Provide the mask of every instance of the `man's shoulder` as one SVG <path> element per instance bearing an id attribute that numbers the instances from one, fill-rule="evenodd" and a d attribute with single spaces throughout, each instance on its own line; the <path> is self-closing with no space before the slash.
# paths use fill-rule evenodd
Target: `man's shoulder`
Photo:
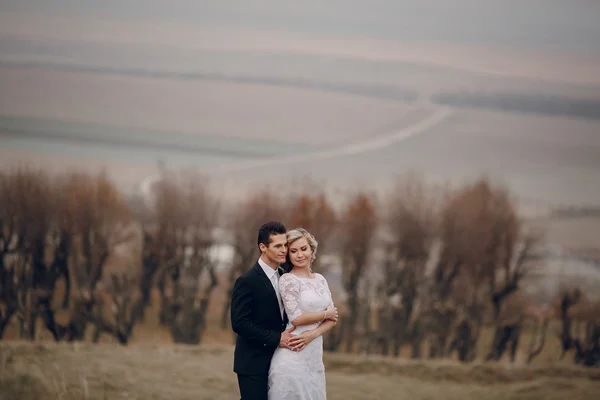
<path id="1" fill-rule="evenodd" d="M 235 279 L 234 288 L 234 292 L 244 287 L 248 288 L 253 287 L 258 275 L 256 272 L 255 265 L 245 271 Z"/>
<path id="2" fill-rule="evenodd" d="M 255 264 L 253 265 L 242 273 L 238 279 L 247 279 L 255 277 L 257 274 L 256 268 L 257 264 Z"/>

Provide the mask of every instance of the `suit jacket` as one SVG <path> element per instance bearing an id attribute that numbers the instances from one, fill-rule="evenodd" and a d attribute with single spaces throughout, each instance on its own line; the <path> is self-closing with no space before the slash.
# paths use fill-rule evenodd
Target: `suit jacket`
<path id="1" fill-rule="evenodd" d="M 237 279 L 233 287 L 231 305 L 231 321 L 233 330 L 237 335 L 234 357 L 234 372 L 245 375 L 264 375 L 268 374 L 272 356 L 274 352 L 279 345 L 281 334 L 285 329 L 288 321 L 285 312 L 282 319 L 276 294 L 271 282 L 257 262 L 251 269 Z"/>

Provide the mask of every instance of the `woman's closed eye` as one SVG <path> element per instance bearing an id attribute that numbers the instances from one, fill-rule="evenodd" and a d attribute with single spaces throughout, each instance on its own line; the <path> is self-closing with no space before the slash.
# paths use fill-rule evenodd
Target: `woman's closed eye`
<path id="1" fill-rule="evenodd" d="M 308 250 L 308 246 L 304 246 L 300 248 L 300 251 L 304 251 L 303 252 Z M 290 253 L 295 253 L 299 250 L 295 249 L 290 249 Z"/>

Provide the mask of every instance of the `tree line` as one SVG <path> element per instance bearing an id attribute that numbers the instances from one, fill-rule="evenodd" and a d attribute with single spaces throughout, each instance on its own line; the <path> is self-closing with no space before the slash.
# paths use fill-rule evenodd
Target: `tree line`
<path id="1" fill-rule="evenodd" d="M 158 301 L 159 319 L 176 343 L 201 344 L 217 286 L 223 286 L 228 300 L 236 278 L 254 263 L 257 257 L 256 230 L 266 220 L 280 220 L 289 228 L 303 226 L 319 240 L 319 252 L 313 268 L 326 275 L 337 269 L 341 275 L 341 287 L 333 293 L 341 313 L 339 325 L 325 337 L 326 350 L 399 356 L 405 350 L 414 358 L 457 358 L 464 363 L 475 359 L 498 360 L 506 353 L 514 361 L 525 328 L 530 325 L 533 333 L 526 352 L 528 363 L 540 354 L 547 340 L 549 326 L 555 326 L 556 340 L 578 365 L 597 366 L 600 362 L 600 305 L 576 287 L 566 287 L 547 305 L 536 304 L 526 290 L 526 278 L 537 268 L 545 267 L 538 251 L 544 238 L 520 217 L 507 189 L 482 178 L 455 188 L 428 185 L 420 175 L 412 173 L 398 177 L 396 185 L 382 197 L 359 188 L 337 203 L 318 185 L 302 185 L 303 191 L 283 193 L 262 187 L 248 193 L 241 201 L 233 202 L 218 197 L 210 181 L 194 172 L 166 173 L 152 188 L 151 197 L 127 197 L 103 174 L 74 173 L 53 175 L 37 169 L 16 167 L 0 174 L 0 339 L 10 321 L 18 322 L 20 339 L 34 340 L 37 330 L 47 329 L 56 341 L 99 340 L 101 335 L 111 335 L 124 345 L 131 339 L 135 325 L 144 321 L 151 302 Z M 225 269 L 218 269 L 214 245 L 226 243 L 232 248 L 233 260 Z M 477 344 L 485 327 L 493 329 L 493 340 L 486 354 L 477 354 Z M 229 331 L 229 302 L 219 312 L 222 330 Z M 56 318 L 62 311 L 68 318 Z"/>

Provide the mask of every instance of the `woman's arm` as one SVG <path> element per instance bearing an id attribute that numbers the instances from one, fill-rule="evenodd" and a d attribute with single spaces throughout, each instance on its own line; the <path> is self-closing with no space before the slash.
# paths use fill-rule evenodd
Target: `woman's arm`
<path id="1" fill-rule="evenodd" d="M 326 280 L 322 275 L 318 274 L 318 276 L 322 284 L 327 291 L 331 304 L 328 308 L 335 308 L 335 320 L 329 319 L 320 324 L 317 328 L 304 332 L 297 336 L 293 336 L 288 342 L 290 348 L 295 351 L 300 351 L 313 340 L 331 330 L 337 323 L 337 310 L 334 305 L 330 289 Z"/>
<path id="2" fill-rule="evenodd" d="M 323 322 L 332 321 L 337 322 L 338 316 L 337 308 L 330 306 L 326 310 L 319 312 L 311 312 L 303 313 L 297 318 L 292 321 L 290 321 L 292 325 L 297 326 L 310 325 Z"/>
<path id="3" fill-rule="evenodd" d="M 293 336 L 289 339 L 288 344 L 291 350 L 296 351 L 300 351 L 304 349 L 311 341 L 324 334 L 331 330 L 337 323 L 337 321 L 328 320 L 316 327 L 315 329 L 303 332 L 299 335 Z"/>
<path id="4" fill-rule="evenodd" d="M 329 320 L 337 321 L 338 315 L 337 309 L 333 306 L 327 308 L 326 310 L 318 312 L 303 312 L 300 307 L 300 282 L 290 274 L 284 274 L 280 279 L 279 287 L 285 310 L 292 325 L 297 326 L 309 325 L 323 322 Z"/>

